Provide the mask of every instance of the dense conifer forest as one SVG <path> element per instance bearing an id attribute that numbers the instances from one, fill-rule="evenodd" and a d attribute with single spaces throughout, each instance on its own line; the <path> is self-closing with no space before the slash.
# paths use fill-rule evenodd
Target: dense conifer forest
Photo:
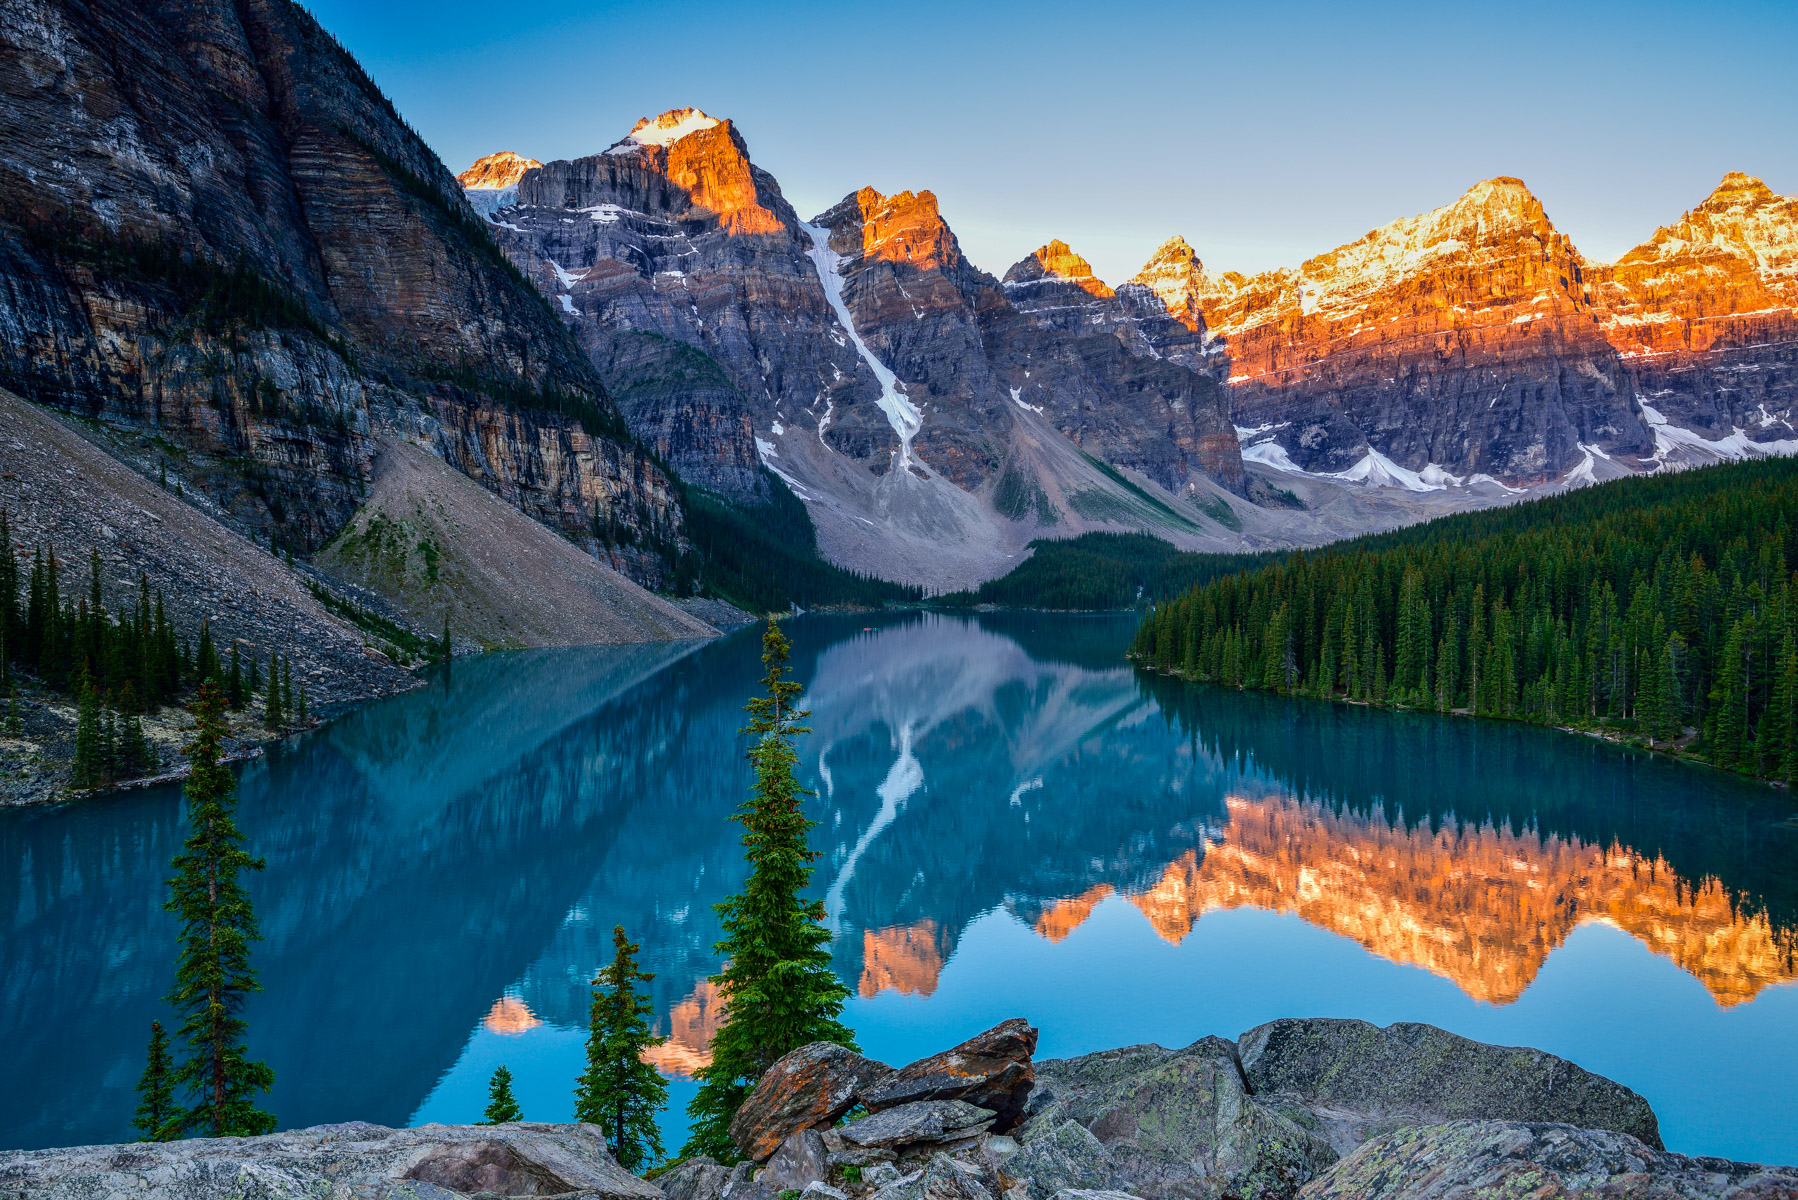
<path id="1" fill-rule="evenodd" d="M 1798 461 L 1768 460 L 1616 482 L 1487 512 L 1465 514 L 1304 554 L 1252 571 L 1204 582 L 1150 611 L 1131 650 L 1139 664 L 1197 681 L 1609 731 L 1656 746 L 1691 752 L 1727 769 L 1776 779 L 1798 778 L 1798 599 L 1793 573 Z"/>
<path id="2" fill-rule="evenodd" d="M 1067 540 L 1039 539 L 1030 543 L 1031 556 L 1003 577 L 983 583 L 975 590 L 944 595 L 934 602 L 946 606 L 996 605 L 1005 607 L 1089 611 L 1120 610 L 1173 595 L 1214 578 L 1277 561 L 1281 553 L 1224 555 L 1182 552 L 1163 539 L 1140 533 L 1089 533 Z"/>

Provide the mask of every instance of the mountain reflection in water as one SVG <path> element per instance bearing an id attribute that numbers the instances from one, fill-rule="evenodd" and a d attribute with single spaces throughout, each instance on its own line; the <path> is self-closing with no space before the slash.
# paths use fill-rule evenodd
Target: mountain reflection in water
<path id="1" fill-rule="evenodd" d="M 1045 1054 L 1221 1033 L 1291 1012 L 1437 1021 L 1476 1036 L 1572 1040 L 1612 997 L 1541 991 L 1555 961 L 1661 1006 L 1641 1019 L 1654 1038 L 1702 1037 L 1754 1048 L 1770 1073 L 1798 1063 L 1798 945 L 1798 837 L 1784 793 L 1553 731 L 1184 687 L 1121 666 L 1128 619 L 1003 615 L 969 619 L 916 615 L 882 620 L 811 617 L 794 622 L 795 669 L 813 714 L 801 751 L 821 855 L 816 881 L 864 1047 L 893 1059 L 915 1056 L 1008 1015 L 1067 1012 L 1068 996 L 1108 986 L 1085 1018 L 1041 1019 Z M 240 822 L 270 868 L 251 883 L 267 939 L 256 952 L 265 990 L 249 1007 L 253 1047 L 278 1073 L 271 1105 L 287 1126 L 341 1120 L 475 1119 L 492 1060 L 513 1062 L 532 1119 L 566 1119 L 593 977 L 620 922 L 644 945 L 663 1044 L 653 1061 L 676 1077 L 703 1066 L 720 1009 L 711 985 L 717 902 L 743 879 L 734 810 L 748 785 L 740 708 L 762 672 L 753 630 L 718 643 L 494 656 L 459 664 L 425 689 L 363 710 L 242 771 Z M 167 790 L 0 818 L 1 1042 L 19 1077 L 57 1083 L 0 1094 L 0 1145 L 66 1144 L 126 1137 L 149 1021 L 164 1012 L 175 926 L 159 908 L 169 859 L 182 834 L 177 793 Z M 1798 1159 L 1795 1118 L 1738 1077 L 1743 1112 L 1775 1112 L 1757 1125 L 1687 1094 L 1693 1065 L 1668 1065 L 1665 1046 L 1593 1047 L 1589 1062 L 1650 1095 L 1676 1149 Z M 1708 992 L 1706 1017 L 1646 961 L 1671 962 Z M 1459 989 L 1460 1005 L 1408 975 L 1379 962 L 1422 968 Z M 1635 940 L 1645 958 L 1581 939 L 1592 925 Z M 1350 961 L 1304 928 L 1336 934 L 1372 953 Z M 1237 944 L 1206 940 L 1246 919 L 1255 935 Z M 1204 987 L 1180 982 L 1202 953 Z"/>

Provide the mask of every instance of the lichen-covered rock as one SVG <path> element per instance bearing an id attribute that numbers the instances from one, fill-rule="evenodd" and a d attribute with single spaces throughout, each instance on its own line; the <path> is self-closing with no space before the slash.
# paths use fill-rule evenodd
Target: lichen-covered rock
<path id="1" fill-rule="evenodd" d="M 1331 1139 L 1341 1151 L 1397 1124 L 1419 1125 L 1459 1119 L 1563 1122 L 1590 1129 L 1608 1129 L 1634 1136 L 1655 1149 L 1662 1149 L 1657 1121 L 1647 1101 L 1629 1089 L 1540 1050 L 1486 1045 L 1422 1023 L 1396 1023 L 1383 1029 L 1358 1020 L 1281 1019 L 1243 1033 L 1238 1044 L 1243 1075 L 1256 1095 L 1284 1094 L 1325 1113 Z"/>
<path id="2" fill-rule="evenodd" d="M 758 1162 L 766 1160 L 796 1129 L 827 1127 L 851 1108 L 862 1090 L 892 1072 L 891 1068 L 833 1043 L 817 1042 L 799 1048 L 782 1057 L 767 1070 L 731 1121 L 730 1137 L 746 1157 Z"/>
<path id="3" fill-rule="evenodd" d="M 681 1163 L 658 1178 L 656 1183 L 667 1200 L 719 1200 L 731 1176 L 731 1170 L 708 1156 L 696 1156 Z"/>
<path id="4" fill-rule="evenodd" d="M 804 1190 L 811 1182 L 828 1180 L 830 1167 L 829 1155 L 822 1138 L 815 1129 L 806 1128 L 794 1131 L 769 1159 L 765 1169 L 756 1179 L 760 1182 L 782 1189 Z"/>
<path id="5" fill-rule="evenodd" d="M 914 1101 L 881 1111 L 836 1129 L 834 1133 L 846 1143 L 863 1148 L 897 1148 L 923 1143 L 935 1143 L 964 1140 L 991 1128 L 992 1112 L 958 1100 Z"/>
<path id="6" fill-rule="evenodd" d="M 1006 1159 L 999 1171 L 1007 1196 L 1020 1186 L 1031 1200 L 1051 1200 L 1061 1189 L 1100 1190 L 1121 1189 L 1124 1185 L 1116 1164 L 1096 1137 L 1077 1122 L 1069 1120 L 1035 1132 L 1017 1153 Z"/>
<path id="7" fill-rule="evenodd" d="M 1539 1200 L 1798 1200 L 1798 1170 L 1660 1152 L 1625 1134 L 1566 1125 L 1493 1121 L 1461 1121 L 1439 1125 L 1403 1129 L 1371 1140 L 1299 1193 L 1303 1200 L 1468 1200 L 1478 1197 L 1523 1197 Z"/>
<path id="8" fill-rule="evenodd" d="M 124 1200 L 136 1196 L 164 1200 L 357 1200 L 437 1200 L 483 1192 L 507 1196 L 573 1194 L 588 1200 L 663 1200 L 663 1191 L 623 1170 L 609 1155 L 602 1132 L 595 1125 L 518 1123 L 493 1126 L 430 1126 L 398 1130 L 358 1122 L 291 1131 L 265 1136 L 0 1153 L 0 1197 L 39 1200 Z"/>
<path id="9" fill-rule="evenodd" d="M 947 1051 L 913 1062 L 859 1092 L 859 1098 L 871 1113 L 918 1101 L 959 1100 L 994 1112 L 994 1130 L 1004 1133 L 1015 1125 L 1023 1113 L 1034 1079 L 1032 1057 L 1038 1040 L 1038 1031 L 1021 1018 L 1011 1018 Z"/>
<path id="10" fill-rule="evenodd" d="M 1107 1151 L 1130 1190 L 1144 1197 L 1286 1196 L 1331 1165 L 1338 1156 L 1326 1140 L 1280 1111 L 1262 1106 L 1250 1093 L 1238 1070 L 1234 1045 L 1210 1036 L 1180 1051 L 1142 1045 L 1039 1064 L 1039 1081 L 1047 1100 L 1026 1128 L 1026 1136 L 1070 1118 L 1091 1132 Z"/>

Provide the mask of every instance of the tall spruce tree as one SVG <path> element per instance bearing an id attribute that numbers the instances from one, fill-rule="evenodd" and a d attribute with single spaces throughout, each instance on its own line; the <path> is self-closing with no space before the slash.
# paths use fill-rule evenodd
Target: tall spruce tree
<path id="1" fill-rule="evenodd" d="M 491 1125 L 521 1121 L 522 1114 L 511 1089 L 512 1076 L 508 1068 L 502 1064 L 496 1070 L 490 1080 L 488 1103 L 484 1111 L 482 1123 Z"/>
<path id="2" fill-rule="evenodd" d="M 838 1020 L 848 993 L 832 969 L 822 901 L 803 899 L 818 855 L 807 846 L 807 833 L 816 823 L 804 816 L 803 801 L 809 793 L 796 782 L 794 738 L 808 730 L 799 723 L 810 714 L 794 707 L 803 688 L 788 677 L 789 642 L 771 617 L 764 635 L 765 694 L 749 701 L 749 758 L 756 776 L 754 788 L 736 814 L 750 870 L 742 891 L 716 906 L 725 936 L 714 948 L 727 965 L 710 979 L 718 989 L 726 1016 L 711 1045 L 712 1062 L 697 1073 L 700 1088 L 688 1107 L 692 1130 L 682 1155 L 705 1154 L 733 1162 L 738 1153 L 728 1134 L 728 1123 L 766 1069 L 789 1051 L 818 1040 L 856 1048 L 853 1032 Z"/>
<path id="3" fill-rule="evenodd" d="M 137 1086 L 140 1102 L 133 1119 L 133 1125 L 140 1133 L 139 1141 L 167 1141 L 179 1137 L 179 1127 L 176 1121 L 179 1112 L 174 1099 L 173 1063 L 169 1052 L 167 1035 L 160 1021 L 153 1021 L 145 1069 Z"/>
<path id="4" fill-rule="evenodd" d="M 279 729 L 285 725 L 286 719 L 281 693 L 280 659 L 278 655 L 271 655 L 263 720 L 265 726 L 271 729 Z"/>
<path id="5" fill-rule="evenodd" d="M 193 1097 L 193 1104 L 177 1119 L 183 1131 L 206 1136 L 252 1136 L 272 1132 L 276 1119 L 255 1107 L 255 1097 L 272 1086 L 274 1072 L 264 1063 L 249 1059 L 243 1041 L 247 1026 L 240 1013 L 247 995 L 260 989 L 248 950 L 261 935 L 241 873 L 265 869 L 265 862 L 244 851 L 244 837 L 235 824 L 235 779 L 219 759 L 224 730 L 224 697 L 217 683 L 203 683 L 193 707 L 197 736 L 187 749 L 192 767 L 184 788 L 190 831 L 181 854 L 176 856 L 167 909 L 178 917 L 182 927 L 175 989 L 167 999 L 185 1017 L 178 1033 L 187 1056 L 175 1074 L 175 1084 Z"/>
<path id="6" fill-rule="evenodd" d="M 614 929 L 615 960 L 594 979 L 586 1069 L 576 1082 L 575 1119 L 600 1126 L 605 1132 L 615 1159 L 633 1173 L 664 1154 L 656 1117 L 667 1101 L 667 1085 L 656 1068 L 642 1059 L 643 1052 L 666 1041 L 653 1035 L 647 1019 L 655 1008 L 635 985 L 652 980 L 655 974 L 639 970 L 636 957 L 641 947 L 629 941 L 621 924 Z"/>

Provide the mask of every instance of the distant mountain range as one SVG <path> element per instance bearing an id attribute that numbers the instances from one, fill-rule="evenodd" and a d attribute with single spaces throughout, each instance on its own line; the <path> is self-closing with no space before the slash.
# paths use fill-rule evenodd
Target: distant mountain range
<path id="1" fill-rule="evenodd" d="M 380 445 L 410 440 L 637 582 L 666 590 L 702 586 L 734 545 L 739 578 L 772 555 L 758 601 L 807 563 L 822 603 L 845 590 L 814 558 L 933 590 L 964 588 L 1014 567 L 1034 538 L 1144 529 L 1189 550 L 1298 547 L 1636 471 L 1797 449 L 1798 203 L 1734 174 L 1700 205 L 1610 266 L 1585 261 L 1519 181 L 1484 181 L 1448 207 L 1391 224 L 1290 270 L 1214 276 L 1184 240 L 1169 240 L 1134 279 L 1109 287 L 1072 248 L 1053 240 L 997 276 L 968 261 L 930 191 L 856 191 L 808 220 L 794 210 L 732 122 L 684 108 L 644 121 L 599 154 L 556 162 L 498 153 L 454 177 L 351 57 L 292 0 L 245 0 L 233 7 L 24 0 L 0 42 L 0 387 L 96 421 L 150 473 L 167 472 L 255 541 L 307 556 L 337 539 L 372 494 Z"/>
<path id="2" fill-rule="evenodd" d="M 1518 495 L 1692 463 L 1798 451 L 1792 404 L 1798 397 L 1798 202 L 1733 173 L 1703 203 L 1610 266 L 1585 260 L 1520 180 L 1487 179 L 1446 207 L 1384 226 L 1292 269 L 1213 275 L 1183 238 L 1170 238 L 1132 280 L 1112 289 L 1069 246 L 1054 240 L 995 279 L 966 260 L 930 193 L 858 191 L 808 222 L 799 220 L 731 122 L 683 108 L 646 120 L 601 155 L 542 165 L 508 152 L 483 159 L 459 178 L 513 257 L 557 303 L 638 429 L 686 476 L 738 497 L 754 497 L 761 464 L 806 500 L 828 555 L 860 569 L 943 586 L 989 575 L 1030 538 L 1133 526 L 1199 550 L 1304 544 Z M 672 380 L 671 363 L 697 349 L 719 367 L 702 388 Z"/>

